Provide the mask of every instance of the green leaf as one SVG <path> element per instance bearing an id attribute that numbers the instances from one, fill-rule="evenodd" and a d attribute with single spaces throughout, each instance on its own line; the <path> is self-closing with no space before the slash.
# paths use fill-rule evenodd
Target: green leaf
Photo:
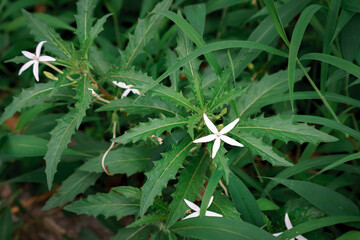
<path id="1" fill-rule="evenodd" d="M 206 17 L 206 6 L 204 3 L 200 3 L 200 4 L 189 5 L 184 7 L 184 12 L 186 17 L 190 23 L 198 33 L 202 36 L 204 32 Z"/>
<path id="2" fill-rule="evenodd" d="M 247 3 L 249 1 L 247 0 L 211 0 L 207 2 L 206 6 L 206 10 L 207 14 L 211 13 L 218 10 L 233 6 L 239 4 L 243 3 Z"/>
<path id="3" fill-rule="evenodd" d="M 196 59 L 195 59 L 186 64 L 185 64 L 183 68 L 183 72 L 186 76 L 189 81 L 192 85 L 192 87 L 190 87 L 194 94 L 198 103 L 202 108 L 204 104 L 204 99 L 202 87 L 202 76 L 199 72 L 200 61 Z M 176 50 L 180 58 L 183 58 L 190 54 L 193 50 L 193 45 L 189 38 L 182 32 L 179 31 L 179 35 L 177 43 L 177 47 Z"/>
<path id="4" fill-rule="evenodd" d="M 239 97 L 244 94 L 244 92 L 246 88 L 242 87 L 237 87 L 239 88 L 234 88 L 230 90 L 223 93 L 221 97 L 217 98 L 213 103 L 209 111 L 211 112 L 212 111 L 218 108 L 220 108 L 224 105 L 229 103 L 230 101 Z"/>
<path id="5" fill-rule="evenodd" d="M 146 147 L 142 146 L 136 147 L 135 146 L 130 148 L 126 147 L 122 147 L 116 150 L 110 151 L 106 157 L 105 161 L 105 165 L 108 167 L 108 171 L 113 174 L 126 174 L 129 176 L 135 173 L 145 171 L 148 167 L 150 163 L 151 157 L 154 151 L 153 149 Z M 103 153 L 99 156 L 91 159 L 83 164 L 78 170 L 90 172 L 102 173 L 103 171 L 101 164 Z"/>
<path id="6" fill-rule="evenodd" d="M 3 185 L 10 183 L 45 183 L 46 179 L 46 176 L 44 171 L 45 169 L 45 167 L 41 167 L 41 168 L 23 174 L 7 180 L 5 181 L 0 182 L 0 186 Z"/>
<path id="7" fill-rule="evenodd" d="M 95 195 L 90 195 L 85 199 L 81 199 L 75 202 L 64 207 L 65 210 L 78 214 L 82 214 L 91 215 L 96 217 L 99 215 L 103 215 L 107 218 L 108 217 L 115 216 L 118 220 L 127 215 L 137 214 L 139 210 L 139 202 L 132 199 L 127 198 L 113 191 L 108 192 L 110 193 L 99 193 Z"/>
<path id="8" fill-rule="evenodd" d="M 188 125 L 187 126 L 188 130 L 187 130 L 192 139 L 194 139 L 194 129 L 195 129 L 197 124 L 202 120 L 202 114 L 198 113 L 199 114 L 196 114 L 190 117 L 188 121 Z"/>
<path id="9" fill-rule="evenodd" d="M 288 88 L 287 84 L 288 80 L 288 76 L 287 71 L 280 71 L 276 73 L 271 75 L 265 75 L 260 81 L 256 82 L 252 82 L 245 90 L 241 96 L 238 101 L 238 105 L 240 117 L 244 119 L 255 113 L 260 112 L 260 103 L 262 99 L 280 95 L 285 92 Z M 300 70 L 296 70 L 296 81 L 300 80 L 303 76 L 303 74 Z"/>
<path id="10" fill-rule="evenodd" d="M 293 110 L 294 108 L 294 101 L 293 96 L 295 80 L 295 71 L 297 59 L 297 57 L 301 42 L 302 41 L 305 30 L 314 14 L 322 7 L 318 5 L 310 5 L 303 11 L 299 19 L 296 24 L 291 38 L 291 42 L 289 48 L 288 72 L 288 74 L 289 79 L 288 81 L 289 87 L 290 101 L 292 108 Z"/>
<path id="11" fill-rule="evenodd" d="M 177 114 L 181 116 L 183 112 L 174 105 L 167 102 L 161 100 L 155 97 L 144 96 L 134 103 L 134 99 L 127 98 L 114 100 L 107 104 L 101 107 L 96 110 L 98 112 L 103 111 L 107 111 L 120 110 L 125 112 L 130 115 L 135 114 L 147 115 L 156 112 L 162 113 L 166 114 L 177 115 Z"/>
<path id="12" fill-rule="evenodd" d="M 60 161 L 61 156 L 63 152 L 67 147 L 68 143 L 71 141 L 71 137 L 75 132 L 77 125 L 78 119 L 78 115 L 75 108 L 71 108 L 70 112 L 63 116 L 58 122 L 57 126 L 50 132 L 51 136 L 50 140 L 48 143 L 48 150 L 44 158 L 46 162 L 46 167 L 45 171 L 47 176 L 47 182 L 49 189 L 51 189 L 54 176 L 57 170 L 57 166 Z"/>
<path id="13" fill-rule="evenodd" d="M 228 218 L 237 220 L 241 220 L 240 215 L 240 214 L 236 209 L 234 206 L 234 204 L 228 198 L 228 197 L 218 191 L 215 191 L 213 201 L 209 208 L 209 210 L 220 214 L 225 218 Z"/>
<path id="14" fill-rule="evenodd" d="M 284 179 L 306 171 L 310 169 L 315 169 L 325 165 L 327 165 L 331 163 L 344 156 L 345 155 L 328 155 L 330 156 L 325 156 L 311 159 L 311 161 L 309 160 L 300 161 L 300 162 L 293 166 L 285 169 L 275 176 L 276 178 L 280 178 Z M 270 193 L 270 192 L 274 187 L 278 185 L 278 183 L 273 181 L 270 181 L 267 185 L 263 191 L 263 197 L 266 194 Z"/>
<path id="15" fill-rule="evenodd" d="M 265 198 L 260 198 L 256 200 L 258 206 L 261 211 L 276 211 L 280 209 L 280 207 L 272 201 L 269 200 Z"/>
<path id="16" fill-rule="evenodd" d="M 92 95 L 90 89 L 89 91 L 90 85 L 88 78 L 87 80 L 86 73 L 78 82 L 78 84 L 76 88 L 77 94 L 75 98 L 77 101 L 75 105 L 77 118 L 76 119 L 76 129 L 78 129 L 83 119 L 86 115 L 86 111 L 89 107 L 91 102 Z"/>
<path id="17" fill-rule="evenodd" d="M 209 204 L 212 195 L 213 197 L 215 190 L 219 183 L 223 175 L 223 173 L 219 167 L 217 167 L 213 172 L 209 180 L 204 193 L 203 196 L 200 208 L 200 218 L 205 217 L 205 214 Z"/>
<path id="18" fill-rule="evenodd" d="M 358 222 L 360 221 L 360 217 L 352 216 L 329 216 L 331 217 L 326 217 L 318 219 L 316 219 L 300 224 L 288 230 L 283 232 L 278 238 L 283 240 L 290 239 L 299 235 L 299 234 L 303 234 L 320 228 L 333 226 L 337 224 L 353 222 Z"/>
<path id="19" fill-rule="evenodd" d="M 24 108 L 39 104 L 39 99 L 47 95 L 51 92 L 54 87 L 54 82 L 49 82 L 47 83 L 39 83 L 34 86 L 34 87 L 26 89 L 23 89 L 23 90 L 18 96 L 13 99 L 12 103 L 8 105 L 5 109 L 5 110 L 0 119 L 0 124 L 1 124 L 7 119 L 12 116 L 15 112 L 20 111 Z M 65 84 L 60 87 L 65 87 L 70 85 L 72 84 Z"/>
<path id="20" fill-rule="evenodd" d="M 151 228 L 145 225 L 145 226 L 133 228 L 122 228 L 118 230 L 117 234 L 110 239 L 111 240 L 138 240 L 147 239 L 151 231 Z"/>
<path id="21" fill-rule="evenodd" d="M 82 50 L 86 41 L 90 34 L 91 27 L 94 20 L 93 17 L 94 10 L 96 6 L 98 1 L 96 0 L 80 0 L 76 3 L 77 7 L 77 13 L 78 14 L 74 15 L 76 22 L 77 29 L 75 33 L 76 33 L 80 43 Z"/>
<path id="22" fill-rule="evenodd" d="M 0 156 L 23 157 L 36 157 L 43 156 L 47 153 L 47 148 L 46 146 L 48 142 L 47 140 L 35 136 L 27 135 L 11 135 L 13 136 L 8 136 L 0 146 Z M 85 156 L 89 156 L 86 154 L 69 149 L 65 149 L 64 154 L 66 155 Z"/>
<path id="23" fill-rule="evenodd" d="M 154 162 L 154 167 L 146 174 L 147 180 L 142 188 L 142 193 L 143 193 L 141 201 L 140 214 L 141 216 L 144 215 L 149 206 L 153 204 L 154 198 L 158 195 L 160 195 L 163 188 L 166 187 L 168 181 L 174 178 L 180 167 L 182 167 L 182 163 L 193 145 L 191 139 L 186 139 L 174 146 L 173 146 L 171 150 L 161 155 L 164 157 L 158 161 Z"/>
<path id="24" fill-rule="evenodd" d="M 229 175 L 230 171 L 229 166 L 229 160 L 225 154 L 227 153 L 226 149 L 221 145 L 221 146 L 214 159 L 214 163 L 216 163 L 218 167 L 219 170 L 221 171 L 224 178 L 227 184 L 229 181 Z M 210 146 L 212 150 L 212 144 L 209 144 L 208 147 L 210 150 Z"/>
<path id="25" fill-rule="evenodd" d="M 170 230 L 185 237 L 189 237 L 198 239 L 211 240 L 215 239 L 238 240 L 276 240 L 277 238 L 273 236 L 269 233 L 251 224 L 244 222 L 236 220 L 224 218 L 206 217 L 201 218 L 195 218 L 187 219 L 183 221 L 179 222 L 173 226 Z"/>
<path id="26" fill-rule="evenodd" d="M 159 13 L 165 16 L 175 23 L 198 47 L 201 47 L 206 46 L 206 43 L 198 32 L 180 15 L 173 12 L 167 11 L 161 11 Z M 209 53 L 205 53 L 204 55 L 207 60 L 217 75 L 221 74 L 221 69 L 219 64 L 213 54 L 211 52 Z"/>
<path id="27" fill-rule="evenodd" d="M 109 73 L 109 78 L 119 80 L 119 79 L 127 84 L 131 84 L 135 86 L 136 89 L 143 91 L 155 81 L 146 74 L 139 71 L 135 71 L 135 69 L 131 69 L 127 70 L 118 69 Z M 185 107 L 186 109 L 190 109 L 194 111 L 198 111 L 198 108 L 189 102 L 188 99 L 183 96 L 181 92 L 174 91 L 173 89 L 164 86 L 158 85 L 151 90 L 151 92 L 154 96 L 158 96 L 165 99 L 169 100 L 175 103 Z"/>
<path id="28" fill-rule="evenodd" d="M 295 121 L 306 122 L 308 122 L 323 125 L 339 131 L 340 132 L 348 134 L 351 136 L 360 140 L 360 133 L 357 131 L 351 128 L 337 122 L 336 121 L 325 118 L 315 116 L 305 115 L 295 115 L 293 116 Z"/>
<path id="29" fill-rule="evenodd" d="M 69 60 L 73 59 L 72 53 L 69 48 L 67 44 L 62 39 L 58 33 L 57 33 L 45 23 L 41 21 L 36 17 L 35 17 L 30 13 L 23 9 L 22 11 L 25 19 L 28 25 L 31 30 L 31 32 L 34 36 L 36 41 L 48 41 L 44 46 L 46 50 L 60 58 L 63 58 Z"/>
<path id="30" fill-rule="evenodd" d="M 301 124 L 294 122 L 292 116 L 282 116 L 278 115 L 271 117 L 263 118 L 263 116 L 253 119 L 242 122 L 237 125 L 237 129 L 243 131 L 261 136 L 265 135 L 271 140 L 277 139 L 281 140 L 285 142 L 292 141 L 301 143 L 308 142 L 314 144 L 322 142 L 333 142 L 339 140 L 332 136 L 322 132 L 318 130 L 314 127 L 311 127 L 306 124 Z"/>
<path id="31" fill-rule="evenodd" d="M 75 32 L 76 30 L 75 28 L 70 25 L 65 21 L 62 20 L 57 17 L 53 16 L 49 14 L 43 13 L 35 13 L 33 14 L 37 17 L 42 21 L 46 23 L 51 27 L 55 28 L 56 29 L 63 29 Z"/>
<path id="32" fill-rule="evenodd" d="M 282 23 L 276 8 L 274 4 L 273 0 L 263 0 L 266 6 L 269 11 L 271 17 L 278 32 L 280 36 L 286 44 L 288 47 L 290 44 L 287 37 Z"/>
<path id="33" fill-rule="evenodd" d="M 42 210 L 49 210 L 55 207 L 60 206 L 68 202 L 73 201 L 78 194 L 83 193 L 92 185 L 94 185 L 97 179 L 99 178 L 100 174 L 80 171 L 77 170 L 64 181 L 61 186 L 53 196 L 48 200 Z"/>
<path id="34" fill-rule="evenodd" d="M 341 235 L 340 237 L 336 238 L 336 240 L 347 240 L 360 239 L 360 231 L 350 230 L 352 231 L 349 231 Z"/>
<path id="35" fill-rule="evenodd" d="M 167 216 L 159 214 L 150 214 L 143 216 L 139 219 L 135 220 L 134 222 L 127 226 L 128 227 L 132 228 L 133 227 L 137 227 L 148 224 L 162 222 L 166 220 L 167 218 Z"/>
<path id="36" fill-rule="evenodd" d="M 12 239 L 12 235 L 14 228 L 14 224 L 12 221 L 11 206 L 9 206 L 4 209 L 2 209 L 0 217 L 0 238 L 3 240 L 10 240 Z"/>
<path id="37" fill-rule="evenodd" d="M 139 19 L 136 26 L 135 30 L 134 35 L 129 35 L 129 41 L 127 46 L 125 50 L 121 52 L 122 57 L 121 58 L 121 68 L 125 69 L 129 69 L 133 61 L 139 54 L 143 52 L 143 47 L 151 40 L 153 36 L 160 24 L 163 18 L 164 17 L 156 12 L 167 10 L 171 7 L 172 0 L 164 0 L 156 5 L 152 11 L 149 16 L 144 19 Z"/>
<path id="38" fill-rule="evenodd" d="M 164 115 L 162 118 L 158 119 L 149 119 L 149 122 L 144 123 L 140 123 L 140 125 L 127 131 L 123 135 L 112 140 L 113 141 L 117 142 L 121 142 L 122 144 L 126 144 L 126 143 L 139 141 L 139 140 L 148 138 L 152 135 L 158 136 L 164 132 L 165 131 L 169 131 L 169 132 L 174 128 L 178 127 L 182 127 L 187 124 L 188 120 L 183 118 L 173 117 L 175 118 L 166 118 Z"/>
<path id="39" fill-rule="evenodd" d="M 359 2 L 356 0 L 342 0 L 341 4 L 342 8 L 343 8 L 349 11 L 356 12 L 360 12 L 360 2 Z"/>
<path id="40" fill-rule="evenodd" d="M 358 216 L 359 214 L 359 208 L 351 201 L 347 198 L 340 194 L 328 188 L 314 183 L 296 180 L 283 179 L 277 178 L 269 178 L 274 181 L 284 185 L 295 192 L 308 201 L 316 207 L 330 215 L 334 215 L 347 216 L 345 215 Z"/>
<path id="41" fill-rule="evenodd" d="M 324 168 L 319 172 L 316 174 L 320 174 L 322 173 L 338 166 L 342 164 L 352 160 L 359 159 L 360 157 L 360 152 L 352 154 L 351 154 L 345 157 L 335 161 L 329 165 Z"/>
<path id="42" fill-rule="evenodd" d="M 143 91 L 144 94 L 154 87 L 158 85 L 159 83 L 178 69 L 190 61 L 206 53 L 218 50 L 233 48 L 244 48 L 259 49 L 277 55 L 284 57 L 287 57 L 287 54 L 279 50 L 260 43 L 247 41 L 229 40 L 224 40 L 226 41 L 221 41 L 208 44 L 195 50 L 187 56 L 179 61 L 175 64 L 169 68 L 160 76 L 148 87 Z"/>
<path id="43" fill-rule="evenodd" d="M 184 216 L 184 214 L 188 208 L 185 203 L 184 198 L 192 202 L 197 198 L 199 198 L 200 190 L 204 187 L 203 184 L 204 175 L 207 167 L 207 153 L 204 153 L 201 157 L 199 156 L 189 161 L 189 165 L 179 172 L 178 182 L 175 186 L 176 190 L 171 196 L 173 199 L 170 205 L 169 204 L 170 212 L 168 218 L 167 227 L 172 226 L 180 217 Z"/>
<path id="44" fill-rule="evenodd" d="M 263 227 L 264 223 L 262 214 L 253 195 L 242 181 L 234 174 L 230 172 L 229 179 L 229 189 L 231 197 L 236 208 L 241 214 L 243 220 L 259 227 Z"/>
<path id="45" fill-rule="evenodd" d="M 248 49 L 242 49 L 239 53 L 233 60 L 235 66 L 230 66 L 226 67 L 220 77 L 221 81 L 218 82 L 218 86 L 215 88 L 215 92 L 210 104 L 211 105 L 219 96 L 228 82 L 230 78 L 234 76 L 234 74 L 236 78 L 252 61 L 258 57 L 261 51 L 252 48 Z M 262 44 L 269 45 L 278 37 L 277 31 L 273 22 L 270 15 L 262 21 L 259 25 L 251 34 L 248 39 L 248 41 Z M 300 1 L 296 0 L 291 0 L 293 1 L 289 1 L 278 9 L 278 13 L 280 18 L 284 25 L 286 25 L 311 1 L 305 0 Z M 226 3 L 222 0 L 221 0 L 221 3 Z M 231 0 L 228 2 L 232 2 Z"/>
<path id="46" fill-rule="evenodd" d="M 126 196 L 124 197 L 129 198 L 140 201 L 141 199 L 141 190 L 139 188 L 128 186 L 118 186 L 120 187 L 115 187 L 111 189 L 113 191 L 120 194 Z"/>
<path id="47" fill-rule="evenodd" d="M 348 73 L 353 75 L 358 78 L 360 78 L 360 67 L 354 64 L 353 63 L 338 57 L 332 56 L 327 54 L 315 53 L 308 53 L 310 54 L 306 54 L 301 57 L 301 60 L 315 60 L 330 64 L 343 70 Z"/>
<path id="48" fill-rule="evenodd" d="M 84 45 L 82 50 L 85 55 L 87 54 L 95 39 L 99 33 L 103 31 L 103 26 L 105 23 L 108 17 L 112 15 L 113 14 L 108 14 L 97 20 L 97 21 L 93 27 L 92 27 L 89 35 L 85 41 Z"/>
<path id="49" fill-rule="evenodd" d="M 262 140 L 255 137 L 248 133 L 242 132 L 240 133 L 229 133 L 234 136 L 243 144 L 247 147 L 249 148 L 253 155 L 259 155 L 263 160 L 267 160 L 269 162 L 273 165 L 289 166 L 293 166 L 293 164 L 287 161 L 284 157 L 280 156 L 275 152 L 273 151 L 272 147 L 264 143 Z"/>

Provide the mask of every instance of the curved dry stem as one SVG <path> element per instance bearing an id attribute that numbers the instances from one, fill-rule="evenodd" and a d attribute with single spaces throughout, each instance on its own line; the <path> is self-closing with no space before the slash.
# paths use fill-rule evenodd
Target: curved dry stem
<path id="1" fill-rule="evenodd" d="M 104 154 L 102 158 L 102 163 L 101 161 L 103 170 L 108 176 L 112 176 L 114 175 L 109 172 L 108 172 L 105 166 L 105 160 L 107 155 L 114 146 L 115 144 L 115 142 L 112 142 L 110 146 Z M 116 122 L 114 122 L 113 129 L 113 138 L 117 137 L 116 136 Z"/>

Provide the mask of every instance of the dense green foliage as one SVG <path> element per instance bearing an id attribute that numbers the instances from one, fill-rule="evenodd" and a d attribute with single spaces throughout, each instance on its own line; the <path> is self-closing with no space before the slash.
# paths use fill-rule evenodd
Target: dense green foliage
<path id="1" fill-rule="evenodd" d="M 120 1 L 116 0 L 42 1 L 0 1 L 0 75 L 1 79 L 0 156 L 0 186 L 7 186 L 16 194 L 0 200 L 0 239 L 21 239 L 31 207 L 22 202 L 22 192 L 35 196 L 47 196 L 38 201 L 44 211 L 57 209 L 67 216 L 84 214 L 95 217 L 112 232 L 112 239 L 288 239 L 300 235 L 309 239 L 355 239 L 360 236 L 359 185 L 360 134 L 358 129 L 360 68 L 360 2 L 356 0 L 225 0 L 194 1 L 180 0 Z M 77 238 L 85 239 L 106 239 L 101 233 L 95 234 L 87 228 Z M 36 58 L 28 59 L 24 50 L 33 52 L 40 41 L 46 41 L 42 55 L 36 49 Z M 17 76 L 21 65 L 30 61 L 34 66 Z M 289 216 L 294 227 L 286 231 L 284 216 Z M 34 79 L 39 64 L 40 84 Z M 194 218 L 182 220 L 192 211 Z M 47 56 L 54 57 L 57 61 L 43 60 Z M 73 237 L 62 233 L 68 240 Z"/>

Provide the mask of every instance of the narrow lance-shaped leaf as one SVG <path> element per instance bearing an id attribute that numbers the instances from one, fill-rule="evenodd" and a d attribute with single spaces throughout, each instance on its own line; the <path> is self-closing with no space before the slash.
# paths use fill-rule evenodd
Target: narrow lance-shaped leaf
<path id="1" fill-rule="evenodd" d="M 45 44 L 45 49 L 54 54 L 60 58 L 71 59 L 73 58 L 72 54 L 69 48 L 66 43 L 62 39 L 58 33 L 57 33 L 45 23 L 41 21 L 36 17 L 35 17 L 30 13 L 23 9 L 22 11 L 26 21 L 31 30 L 31 34 L 33 34 L 35 38 L 35 40 L 40 42 L 46 40 L 48 44 Z"/>
<path id="2" fill-rule="evenodd" d="M 134 34 L 129 36 L 129 42 L 125 50 L 121 52 L 122 57 L 121 60 L 121 66 L 123 69 L 127 69 L 131 67 L 131 64 L 136 57 L 143 51 L 143 47 L 152 39 L 153 35 L 159 26 L 159 23 L 163 20 L 163 16 L 155 12 L 167 10 L 171 7 L 172 0 L 165 0 L 156 5 L 152 12 L 150 16 L 149 16 L 144 19 L 139 19 Z"/>
<path id="3" fill-rule="evenodd" d="M 284 157 L 280 156 L 276 153 L 273 151 L 272 147 L 264 143 L 262 140 L 255 137 L 248 133 L 243 132 L 237 133 L 232 133 L 232 132 L 228 134 L 230 134 L 234 136 L 243 144 L 247 147 L 249 148 L 253 155 L 257 155 L 261 156 L 263 160 L 267 160 L 269 162 L 273 165 L 289 166 L 293 166 L 293 164 L 287 161 Z"/>
<path id="4" fill-rule="evenodd" d="M 277 139 L 281 140 L 285 142 L 292 141 L 301 143 L 308 142 L 315 144 L 322 142 L 330 142 L 337 141 L 337 138 L 322 132 L 316 129 L 315 127 L 311 127 L 306 124 L 301 124 L 293 121 L 293 116 L 279 116 L 270 117 L 266 118 L 260 117 L 242 122 L 237 125 L 237 129 L 244 132 L 255 134 L 261 136 L 265 135 L 271 140 Z"/>
<path id="5" fill-rule="evenodd" d="M 185 64 L 183 69 L 184 73 L 187 77 L 187 78 L 192 85 L 191 89 L 193 90 L 195 96 L 198 103 L 201 107 L 203 107 L 204 101 L 202 86 L 202 77 L 199 72 L 200 61 L 196 59 L 195 59 L 186 64 Z M 189 38 L 182 32 L 179 32 L 179 35 L 177 43 L 177 47 L 176 49 L 180 58 L 182 58 L 190 54 L 193 50 L 193 45 Z"/>
<path id="6" fill-rule="evenodd" d="M 230 173 L 229 190 L 235 206 L 236 208 L 241 214 L 242 219 L 246 221 L 259 227 L 262 227 L 264 224 L 262 214 L 256 201 L 254 197 L 246 186 L 234 173 Z"/>
<path id="7" fill-rule="evenodd" d="M 340 194 L 331 189 L 314 183 L 296 180 L 283 179 L 279 178 L 269 178 L 274 181 L 282 184 L 292 190 L 321 210 L 331 215 L 335 215 L 344 216 L 348 215 L 353 216 L 359 216 L 359 209 L 352 201 Z"/>
<path id="8" fill-rule="evenodd" d="M 76 33 L 79 40 L 81 46 L 83 46 L 85 42 L 89 36 L 91 27 L 94 19 L 93 18 L 93 13 L 97 3 L 97 0 L 81 0 L 77 2 L 77 13 L 78 14 L 74 15 L 76 21 L 77 29 L 75 33 Z"/>
<path id="9" fill-rule="evenodd" d="M 240 97 L 238 101 L 238 105 L 240 116 L 241 118 L 245 118 L 251 115 L 260 111 L 261 101 L 263 98 L 267 98 L 271 96 L 277 96 L 285 92 L 288 88 L 287 81 L 288 83 L 288 76 L 287 71 L 280 71 L 276 73 L 271 75 L 266 75 L 258 82 L 253 82 L 248 86 L 244 92 Z M 296 77 L 295 81 L 299 80 L 303 77 L 303 73 L 298 69 L 296 72 Z"/>
<path id="10" fill-rule="evenodd" d="M 90 48 L 98 34 L 103 31 L 103 26 L 105 23 L 108 17 L 112 15 L 113 14 L 108 14 L 97 20 L 97 21 L 93 27 L 91 28 L 90 33 L 86 40 L 85 41 L 83 48 L 83 54 L 86 56 Z"/>
<path id="11" fill-rule="evenodd" d="M 78 81 L 78 85 L 76 89 L 77 90 L 77 94 L 74 98 L 78 101 L 75 105 L 77 117 L 76 122 L 76 128 L 78 129 L 82 121 L 82 120 L 86 115 L 86 111 L 89 107 L 91 102 L 92 95 L 89 89 L 90 85 L 89 79 L 88 81 L 86 74 Z"/>
<path id="12" fill-rule="evenodd" d="M 189 160 L 189 166 L 187 166 L 182 170 L 180 171 L 180 175 L 178 178 L 178 183 L 175 185 L 176 191 L 171 195 L 173 199 L 170 205 L 170 211 L 167 224 L 168 227 L 172 226 L 180 217 L 184 216 L 185 211 L 189 208 L 187 206 L 185 203 L 184 198 L 192 202 L 200 196 L 200 191 L 203 187 L 203 176 L 208 165 L 206 160 L 207 156 L 207 153 L 204 153 L 201 158 L 199 155 L 196 159 Z"/>
<path id="13" fill-rule="evenodd" d="M 0 124 L 4 122 L 7 118 L 11 117 L 15 112 L 20 111 L 24 108 L 39 104 L 39 101 L 37 101 L 39 98 L 49 94 L 54 88 L 54 82 L 50 82 L 46 83 L 41 83 L 35 84 L 35 86 L 27 89 L 23 89 L 23 90 L 18 96 L 14 98 L 11 104 L 10 104 L 6 107 L 4 112 L 0 119 Z M 60 86 L 61 87 L 65 87 L 70 85 L 72 84 L 65 84 Z"/>
<path id="14" fill-rule="evenodd" d="M 80 214 L 92 215 L 93 216 L 103 215 L 106 217 L 110 217 L 114 216 L 118 219 L 128 215 L 137 214 L 139 210 L 139 201 L 123 196 L 120 194 L 113 191 L 108 192 L 110 193 L 97 193 L 99 194 L 89 196 L 85 199 L 81 199 L 69 205 L 65 206 L 65 210 Z"/>
<path id="15" fill-rule="evenodd" d="M 182 167 L 182 163 L 193 145 L 191 139 L 185 139 L 180 143 L 176 145 L 169 151 L 163 154 L 163 158 L 158 161 L 154 162 L 154 167 L 146 174 L 147 180 L 142 188 L 142 195 L 140 211 L 140 215 L 144 215 L 147 210 L 149 206 L 151 206 L 156 196 L 161 194 L 162 189 L 166 186 L 169 180 L 174 178 L 180 167 Z"/>
<path id="16" fill-rule="evenodd" d="M 322 7 L 318 5 L 310 5 L 303 11 L 298 21 L 293 32 L 289 49 L 288 73 L 289 78 L 288 82 L 289 86 L 290 101 L 292 108 L 293 110 L 294 108 L 294 101 L 293 96 L 295 80 L 295 72 L 297 57 L 300 46 L 305 30 L 314 14 Z"/>
<path id="17" fill-rule="evenodd" d="M 55 194 L 47 201 L 45 206 L 44 206 L 43 210 L 48 210 L 57 206 L 60 206 L 70 201 L 73 201 L 78 194 L 85 192 L 90 186 L 94 184 L 100 175 L 101 174 L 95 173 L 85 172 L 77 170 L 65 180 Z"/>
<path id="18" fill-rule="evenodd" d="M 114 139 L 113 141 L 118 142 L 122 142 L 120 143 L 125 144 L 129 142 L 134 142 L 138 141 L 142 139 L 146 139 L 152 135 L 158 136 L 165 131 L 171 131 L 171 129 L 178 127 L 182 127 L 187 124 L 188 120 L 188 119 L 184 118 L 180 118 L 176 117 L 172 118 L 167 118 L 163 116 L 161 119 L 150 119 L 149 122 L 144 123 L 140 123 L 140 125 L 127 131 L 121 136 Z"/>
<path id="19" fill-rule="evenodd" d="M 51 189 L 54 176 L 57 170 L 57 166 L 60 161 L 61 156 L 63 152 L 66 148 L 71 139 L 71 137 L 75 132 L 77 125 L 78 120 L 78 116 L 76 112 L 76 109 L 72 108 L 69 113 L 63 116 L 58 122 L 57 126 L 50 132 L 51 136 L 50 140 L 48 144 L 48 150 L 44 158 L 46 162 L 46 167 L 45 171 L 47 176 L 47 182 L 49 189 Z"/>

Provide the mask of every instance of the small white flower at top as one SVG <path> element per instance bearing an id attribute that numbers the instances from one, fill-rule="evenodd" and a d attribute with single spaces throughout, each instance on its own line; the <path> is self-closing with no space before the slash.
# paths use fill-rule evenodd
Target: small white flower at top
<path id="1" fill-rule="evenodd" d="M 292 228 L 293 228 L 293 226 L 289 218 L 288 213 L 286 213 L 285 216 L 285 223 L 286 227 L 288 230 Z M 303 235 L 300 235 L 296 236 L 297 237 L 290 239 L 292 240 L 296 240 L 294 239 L 301 240 L 306 240 L 308 239 L 302 236 Z M 278 236 L 282 234 L 282 232 L 278 233 L 274 233 L 273 236 Z"/>
<path id="2" fill-rule="evenodd" d="M 27 51 L 22 51 L 22 54 L 29 59 L 30 59 L 30 61 L 24 64 L 21 68 L 19 72 L 19 76 L 20 75 L 27 69 L 32 65 L 34 65 L 33 68 L 33 73 L 35 77 L 36 81 L 39 81 L 39 62 L 45 62 L 52 61 L 56 61 L 56 59 L 49 56 L 40 56 L 42 45 L 47 41 L 42 41 L 37 45 L 35 54 L 31 53 Z"/>
<path id="3" fill-rule="evenodd" d="M 131 92 L 135 94 L 141 95 L 139 90 L 133 88 L 131 88 L 135 86 L 131 85 L 127 85 L 123 82 L 119 82 L 113 81 L 113 85 L 114 84 L 117 86 L 121 88 L 126 89 L 122 95 L 121 98 L 122 100 L 125 97 Z"/>
<path id="4" fill-rule="evenodd" d="M 219 132 L 217 128 L 216 127 L 210 120 L 205 113 L 204 115 L 203 113 L 203 117 L 206 125 L 213 134 L 197 139 L 192 142 L 196 143 L 200 143 L 209 142 L 215 140 L 212 150 L 212 157 L 213 159 L 216 155 L 216 154 L 220 147 L 220 140 L 224 141 L 224 142 L 233 146 L 243 147 L 243 144 L 242 144 L 231 138 L 225 135 L 225 134 L 229 132 L 235 127 L 239 120 L 239 118 L 238 118 L 226 126 L 220 131 Z"/>
<path id="5" fill-rule="evenodd" d="M 191 218 L 198 217 L 200 214 L 200 208 L 198 206 L 191 202 L 185 199 L 184 198 L 185 203 L 193 210 L 196 212 L 190 214 L 184 218 L 183 219 L 183 220 Z M 206 211 L 205 216 L 216 217 L 223 217 L 222 215 L 211 211 Z M 214 197 L 212 196 L 207 207 L 208 209 L 212 203 Z"/>

